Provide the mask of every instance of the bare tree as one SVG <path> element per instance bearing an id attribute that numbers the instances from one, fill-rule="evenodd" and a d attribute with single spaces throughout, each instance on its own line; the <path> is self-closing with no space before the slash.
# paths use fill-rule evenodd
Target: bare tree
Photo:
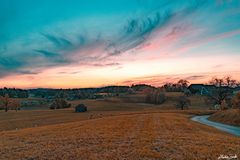
<path id="1" fill-rule="evenodd" d="M 210 84 L 215 85 L 213 86 L 217 87 L 208 94 L 208 98 L 212 99 L 215 103 L 216 104 L 221 105 L 224 101 L 227 102 L 228 102 L 233 92 L 231 88 L 236 87 L 236 80 L 233 79 L 229 76 L 228 76 L 224 78 L 213 78 L 210 82 Z"/>
<path id="2" fill-rule="evenodd" d="M 179 109 L 184 110 L 184 108 L 187 108 L 188 110 L 188 108 L 191 103 L 191 101 L 185 96 L 182 96 L 178 97 L 177 101 L 176 108 L 181 108 Z"/>
<path id="3" fill-rule="evenodd" d="M 13 108 L 12 109 L 16 110 L 16 113 L 19 109 L 20 111 L 21 104 L 20 100 L 16 99 L 15 99 L 11 101 L 11 105 Z"/>
<path id="4" fill-rule="evenodd" d="M 215 77 L 213 78 L 212 79 L 209 83 L 217 87 L 221 87 L 224 86 L 224 79 L 220 79 L 220 78 Z"/>
<path id="5" fill-rule="evenodd" d="M 211 82 L 210 80 L 210 84 L 215 85 L 217 87 L 228 87 L 232 88 L 237 86 L 237 81 L 231 78 L 231 76 L 227 76 L 223 78 L 218 78 L 216 77 L 212 78 Z"/>
<path id="6" fill-rule="evenodd" d="M 236 87 L 237 85 L 237 81 L 231 78 L 231 76 L 228 76 L 224 78 L 225 80 L 225 85 L 229 87 Z"/>
<path id="7" fill-rule="evenodd" d="M 8 94 L 3 95 L 5 96 L 0 96 L 0 101 L 1 101 L 3 106 L 5 110 L 6 113 L 9 109 L 9 105 L 11 101 L 11 100 Z"/>
<path id="8" fill-rule="evenodd" d="M 182 79 L 181 79 L 176 83 L 180 86 L 178 87 L 181 87 L 181 89 L 187 88 L 189 83 L 189 81 Z"/>
<path id="9" fill-rule="evenodd" d="M 51 105 L 50 104 L 50 109 L 55 109 L 70 108 L 71 106 L 71 104 L 67 102 L 67 101 L 62 98 L 56 97 Z"/>
<path id="10" fill-rule="evenodd" d="M 236 82 L 236 87 L 240 87 L 240 82 Z"/>
<path id="11" fill-rule="evenodd" d="M 146 98 L 146 103 L 157 104 L 161 104 L 165 102 L 166 98 L 165 94 L 160 90 L 162 89 L 157 88 L 159 89 L 151 89 L 145 90 Z"/>
<path id="12" fill-rule="evenodd" d="M 171 92 L 181 92 L 188 88 L 189 82 L 187 80 L 181 79 L 176 83 L 169 83 L 169 82 L 163 85 L 162 88 L 166 90 L 164 91 Z"/>

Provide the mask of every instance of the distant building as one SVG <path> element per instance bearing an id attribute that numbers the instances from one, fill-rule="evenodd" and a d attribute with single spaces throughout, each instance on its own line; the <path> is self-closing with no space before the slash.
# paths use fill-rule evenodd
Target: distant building
<path id="1" fill-rule="evenodd" d="M 223 90 L 229 91 L 233 94 L 238 94 L 236 93 L 240 92 L 240 87 L 236 87 L 234 88 L 226 86 L 218 87 L 214 86 L 216 85 L 212 85 L 196 84 L 191 84 L 188 88 L 188 89 L 191 93 L 192 94 L 207 95 L 211 94 L 212 93 L 218 88 L 225 89 Z"/>
<path id="2" fill-rule="evenodd" d="M 188 88 L 192 94 L 207 95 L 217 88 L 215 87 L 217 86 L 211 85 L 197 84 L 191 84 Z"/>
<path id="3" fill-rule="evenodd" d="M 94 94 L 95 99 L 99 99 L 107 97 L 110 97 L 112 95 L 110 93 L 102 92 L 103 93 L 98 93 Z"/>
<path id="4" fill-rule="evenodd" d="M 236 94 L 240 92 L 240 85 L 239 87 L 235 87 L 233 90 L 233 94 Z"/>

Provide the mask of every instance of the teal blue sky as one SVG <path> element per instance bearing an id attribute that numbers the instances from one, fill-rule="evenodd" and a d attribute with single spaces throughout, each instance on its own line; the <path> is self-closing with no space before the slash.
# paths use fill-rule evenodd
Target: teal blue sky
<path id="1" fill-rule="evenodd" d="M 198 61 L 197 57 L 219 56 L 221 60 L 225 57 L 236 59 L 240 56 L 240 0 L 188 0 L 184 1 L 176 0 L 50 0 L 0 0 L 0 77 L 2 80 L 10 76 L 38 76 L 46 70 L 67 66 L 77 66 L 80 72 L 89 66 L 95 69 L 106 67 L 112 67 L 123 68 L 129 65 L 133 61 L 142 61 L 152 57 L 160 58 L 159 63 L 165 58 L 170 59 L 173 57 L 175 59 L 191 58 Z M 229 73 L 237 71 L 230 66 L 236 62 L 229 61 L 223 64 L 230 67 Z M 200 73 L 204 72 L 201 69 L 189 72 Z M 217 64 L 212 65 L 222 65 L 222 61 Z M 181 74 L 188 74 L 187 71 Z M 219 70 L 218 73 L 223 71 Z"/>

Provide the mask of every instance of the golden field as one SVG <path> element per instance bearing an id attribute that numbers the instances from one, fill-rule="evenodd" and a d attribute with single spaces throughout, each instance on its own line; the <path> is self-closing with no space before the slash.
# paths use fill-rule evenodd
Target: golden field
<path id="1" fill-rule="evenodd" d="M 221 153 L 226 155 L 233 154 L 240 155 L 240 139 L 231 135 L 219 131 L 213 128 L 196 123 L 189 120 L 189 114 L 179 113 L 166 113 L 149 113 L 115 116 L 75 122 L 24 129 L 16 131 L 1 131 L 0 151 L 1 159 L 192 159 L 216 159 Z"/>
<path id="2" fill-rule="evenodd" d="M 71 102 L 73 106 L 80 103 L 85 103 L 88 107 L 88 112 L 84 113 L 74 113 L 74 108 L 55 110 L 45 109 L 48 107 L 42 107 L 37 110 L 23 110 L 17 111 L 13 110 L 6 112 L 0 110 L 0 131 L 13 130 L 26 128 L 37 127 L 45 125 L 55 124 L 62 123 L 84 120 L 99 118 L 105 116 L 110 116 L 115 115 L 132 113 L 148 111 L 149 112 L 159 111 L 162 107 L 155 105 L 144 104 L 126 103 L 121 102 L 118 100 L 113 99 L 109 100 L 89 100 L 73 101 Z"/>
<path id="3" fill-rule="evenodd" d="M 88 112 L 84 113 L 74 113 L 74 108 L 54 110 L 47 109 L 47 106 L 39 107 L 39 110 L 21 110 L 16 112 L 15 110 L 10 111 L 6 112 L 0 110 L 0 131 L 13 130 L 17 130 L 25 128 L 37 127 L 47 125 L 63 123 L 70 122 L 85 120 L 99 118 L 107 116 L 121 115 L 126 114 L 131 114 L 148 112 L 152 113 L 157 112 L 176 112 L 176 110 L 173 104 L 169 102 L 160 105 L 156 105 L 141 103 L 130 103 L 124 102 L 118 98 L 110 98 L 112 99 L 100 100 L 84 100 L 70 101 L 73 107 L 74 106 L 80 103 L 84 103 L 88 108 Z M 189 112 L 194 111 L 195 115 L 197 113 L 206 112 L 206 110 L 202 110 L 201 108 L 193 108 L 183 112 Z M 200 110 L 202 112 L 196 112 Z M 214 111 L 208 111 L 212 113 Z M 180 111 L 177 110 L 177 112 L 182 112 Z"/>
<path id="4" fill-rule="evenodd" d="M 25 160 L 46 159 L 54 160 L 63 159 L 69 160 L 84 159 L 96 160 L 101 159 L 128 159 L 133 160 L 144 159 L 148 160 L 157 159 L 195 160 L 200 159 L 217 159 L 221 154 L 226 155 L 236 155 L 240 156 L 240 141 L 239 137 L 228 134 L 211 127 L 206 126 L 190 120 L 191 116 L 196 115 L 207 114 L 215 112 L 205 109 L 200 109 L 194 106 L 188 110 L 181 111 L 174 109 L 174 106 L 167 102 L 162 105 L 153 105 L 141 103 L 128 103 L 118 99 L 113 98 L 105 100 L 91 100 L 71 101 L 73 105 L 80 103 L 85 103 L 88 107 L 88 111 L 84 113 L 74 113 L 73 108 L 57 110 L 34 110 L 10 111 L 6 113 L 0 110 L 0 159 L 15 160 L 21 159 Z"/>

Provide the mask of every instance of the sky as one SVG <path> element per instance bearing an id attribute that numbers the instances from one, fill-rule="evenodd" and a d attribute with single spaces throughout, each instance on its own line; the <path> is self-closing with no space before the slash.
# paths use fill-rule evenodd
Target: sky
<path id="1" fill-rule="evenodd" d="M 110 85 L 127 85 L 143 83 L 159 86 L 166 82 L 175 82 L 181 79 L 186 79 L 192 83 L 206 83 L 213 77 L 231 76 L 235 79 L 240 80 L 240 0 L 187 0 L 183 1 L 175 0 L 71 0 L 0 0 L 0 87 L 35 88 L 63 88 L 96 87 Z"/>

